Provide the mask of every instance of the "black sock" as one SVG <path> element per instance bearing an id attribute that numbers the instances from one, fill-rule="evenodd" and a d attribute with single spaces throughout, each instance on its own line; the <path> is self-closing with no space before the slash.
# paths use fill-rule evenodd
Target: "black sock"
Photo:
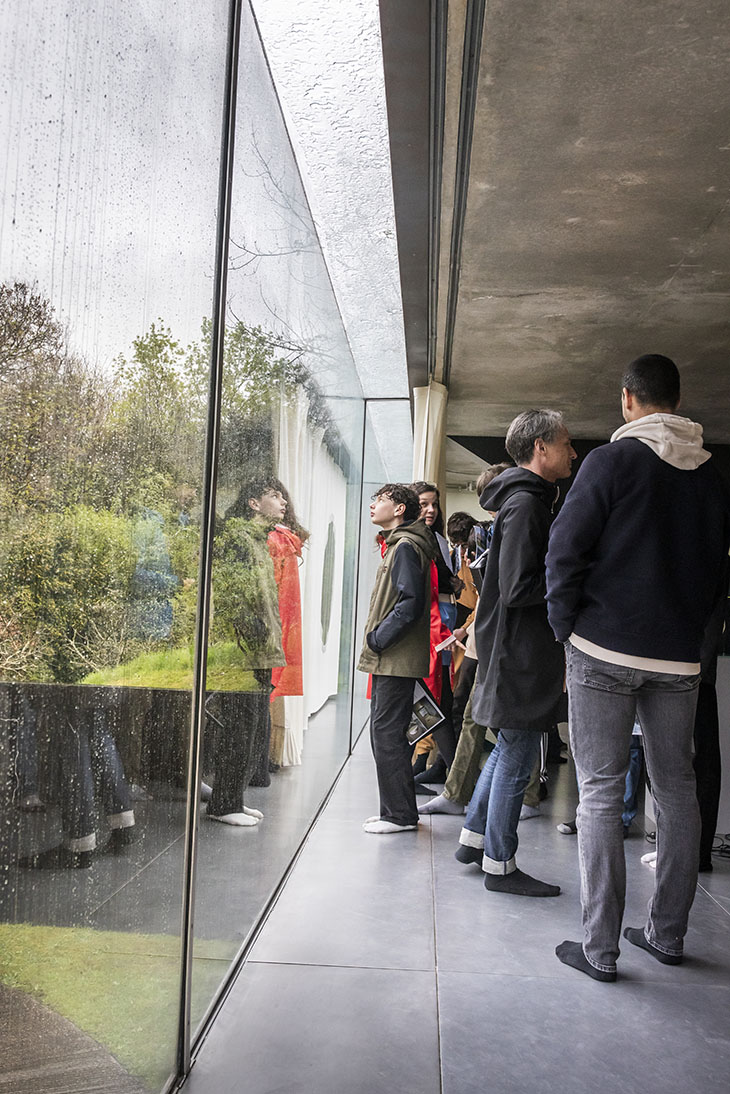
<path id="1" fill-rule="evenodd" d="M 487 890 L 494 892 L 501 892 L 513 895 L 536 897 L 550 897 L 559 895 L 561 887 L 542 882 L 528 875 L 517 868 L 510 874 L 497 874 L 485 873 L 484 885 Z"/>
<path id="2" fill-rule="evenodd" d="M 581 943 L 567 940 L 557 946 L 555 952 L 559 960 L 565 964 L 587 974 L 592 978 L 600 982 L 616 982 L 616 972 L 605 972 L 594 967 L 585 956 Z"/>
<path id="3" fill-rule="evenodd" d="M 56 870 L 73 869 L 85 869 L 91 866 L 94 852 L 90 850 L 84 851 L 73 851 L 62 845 L 18 860 L 18 865 L 23 868 Z"/>
<path id="4" fill-rule="evenodd" d="M 464 864 L 476 864 L 481 866 L 484 850 L 460 844 L 455 853 L 455 858 L 460 862 Z"/>
<path id="5" fill-rule="evenodd" d="M 647 941 L 642 928 L 636 928 L 626 927 L 623 932 L 624 937 L 634 945 L 645 950 L 657 959 L 660 963 L 668 965 L 677 965 L 681 963 L 683 959 L 682 955 L 672 955 L 664 953 Z"/>

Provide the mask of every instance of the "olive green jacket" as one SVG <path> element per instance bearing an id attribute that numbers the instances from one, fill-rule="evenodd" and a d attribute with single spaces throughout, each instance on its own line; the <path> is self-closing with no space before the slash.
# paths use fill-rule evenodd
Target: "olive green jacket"
<path id="1" fill-rule="evenodd" d="M 409 524 L 404 524 L 384 534 L 386 550 L 377 574 L 371 598 L 363 648 L 358 665 L 359 670 L 377 675 L 423 678 L 428 675 L 431 585 L 430 564 L 440 549 L 433 534 L 421 519 Z"/>
<path id="2" fill-rule="evenodd" d="M 223 627 L 238 644 L 248 669 L 265 669 L 285 665 L 278 600 L 278 592 L 272 559 L 268 547 L 268 536 L 271 525 L 241 518 L 232 518 L 225 521 L 216 537 L 213 570 L 213 586 L 216 627 Z"/>

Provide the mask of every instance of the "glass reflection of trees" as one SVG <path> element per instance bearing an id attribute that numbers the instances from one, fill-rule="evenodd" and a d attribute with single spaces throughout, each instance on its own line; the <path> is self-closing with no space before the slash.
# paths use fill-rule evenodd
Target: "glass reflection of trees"
<path id="1" fill-rule="evenodd" d="M 0 524 L 4 546 L 0 560 L 0 680 L 107 684 L 164 678 L 165 686 L 191 686 L 189 650 L 195 622 L 198 534 L 195 520 L 206 407 L 210 346 L 210 322 L 203 320 L 199 341 L 183 347 L 161 320 L 134 341 L 131 355 L 116 359 L 113 377 L 101 374 L 67 349 L 65 333 L 48 300 L 33 286 L 16 283 L 0 285 Z M 294 348 L 238 321 L 227 331 L 221 430 L 221 475 L 230 482 L 254 453 L 271 452 L 272 412 L 287 395 L 308 387 L 312 424 L 328 427 L 327 411 Z M 212 654 L 210 672 L 225 671 Z M 168 652 L 166 659 L 148 657 L 162 648 Z"/>
<path id="2" fill-rule="evenodd" d="M 38 776 L 38 729 L 52 709 L 67 710 L 69 724 L 80 741 L 77 776 L 66 762 L 62 780 L 75 788 L 60 805 L 69 813 L 65 861 L 42 862 L 38 847 L 25 848 L 24 864 L 85 866 L 93 849 L 93 781 L 108 799 L 108 824 L 132 828 L 134 821 L 129 786 L 138 794 L 150 775 L 150 744 L 135 740 L 135 723 L 149 716 L 176 726 L 162 765 L 167 780 L 184 785 L 185 720 L 192 678 L 192 647 L 196 617 L 200 460 L 206 423 L 211 326 L 204 318 L 198 341 L 183 347 L 160 319 L 134 341 L 130 355 L 117 357 L 112 376 L 100 373 L 68 348 L 67 334 L 38 287 L 15 281 L 0 286 L 0 525 L 0 674 L 16 727 L 6 745 L 14 755 L 15 801 L 27 810 L 44 808 Z M 301 695 L 301 613 L 297 565 L 307 533 L 298 523 L 287 489 L 275 479 L 275 424 L 282 401 L 307 393 L 310 423 L 326 435 L 332 428 L 325 404 L 302 362 L 299 348 L 236 320 L 226 332 L 220 451 L 222 509 L 230 508 L 217 539 L 213 615 L 208 658 L 209 724 L 241 724 L 241 710 L 231 719 L 221 707 L 259 703 L 249 756 L 222 763 L 230 748 L 213 734 L 206 735 L 215 747 L 210 766 L 218 806 L 224 768 L 240 786 L 226 792 L 237 799 L 252 777 L 260 786 L 281 754 L 282 702 L 269 703 L 269 696 Z M 271 649 L 261 661 L 246 630 L 264 615 L 263 601 L 249 602 L 244 594 L 265 573 L 268 579 Z M 282 512 L 260 518 L 240 482 L 263 474 L 282 498 Z M 270 712 L 274 713 L 275 738 L 269 746 Z M 230 498 L 241 490 L 238 513 Z M 260 540 L 261 559 L 250 548 Z M 170 694 L 187 693 L 177 704 Z"/>

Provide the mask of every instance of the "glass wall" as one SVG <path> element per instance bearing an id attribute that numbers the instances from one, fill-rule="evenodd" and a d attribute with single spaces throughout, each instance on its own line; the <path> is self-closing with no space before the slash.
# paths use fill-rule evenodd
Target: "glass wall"
<path id="1" fill-rule="evenodd" d="M 4 1068 L 36 1091 L 86 1088 L 92 1075 L 105 1091 L 159 1090 L 176 1066 L 181 968 L 181 916 L 191 693 L 190 647 L 195 627 L 199 515 L 208 385 L 205 334 L 212 312 L 218 174 L 228 13 L 226 0 L 199 0 L 193 22 L 186 4 L 160 0 L 127 3 L 27 0 L 3 5 L 0 63 L 3 84 L 0 144 L 5 152 L 0 217 L 0 725 L 1 886 L 0 891 L 0 999 Z"/>
<path id="2" fill-rule="evenodd" d="M 382 434 L 369 416 L 253 16 L 242 4 L 230 234 L 221 244 L 220 136 L 231 116 L 225 86 L 230 11 L 227 0 L 202 0 L 194 6 L 167 1 L 11 0 L 2 8 L 0 144 L 5 150 L 0 216 L 0 1028 L 5 1085 L 43 1092 L 94 1086 L 109 1092 L 160 1091 L 180 1067 L 186 1030 L 198 1030 L 350 751 L 352 703 L 357 729 L 364 720 L 364 677 L 353 691 L 358 552 L 371 529 L 363 505 L 363 452 L 374 484 L 397 475 L 386 472 Z M 210 629 L 202 635 L 208 591 L 200 582 L 201 532 L 214 511 Z M 200 636 L 207 652 L 207 678 L 193 681 Z M 211 399 L 211 375 L 220 377 L 220 411 Z M 185 931 L 194 899 L 194 938 Z M 369 594 L 368 560 L 359 589 Z M 213 498 L 204 485 L 217 470 Z"/>
<path id="3" fill-rule="evenodd" d="M 353 596 L 361 475 L 363 412 L 362 392 L 299 173 L 251 11 L 244 5 L 241 26 L 218 485 L 212 582 L 213 607 L 208 654 L 208 696 L 202 766 L 203 796 L 211 795 L 202 812 L 197 859 L 193 1000 L 194 1027 L 272 892 L 349 751 Z"/>

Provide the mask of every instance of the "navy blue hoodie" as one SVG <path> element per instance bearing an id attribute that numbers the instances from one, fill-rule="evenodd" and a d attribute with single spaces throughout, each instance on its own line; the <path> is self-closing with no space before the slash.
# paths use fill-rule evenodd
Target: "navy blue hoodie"
<path id="1" fill-rule="evenodd" d="M 612 652 L 647 658 L 692 663 L 699 662 L 704 631 L 722 590 L 730 540 L 730 521 L 727 490 L 701 445 L 701 427 L 676 415 L 654 414 L 630 423 L 616 432 L 613 442 L 594 450 L 585 458 L 551 531 L 547 563 L 547 595 L 550 624 L 558 640 L 565 641 L 573 633 Z"/>

